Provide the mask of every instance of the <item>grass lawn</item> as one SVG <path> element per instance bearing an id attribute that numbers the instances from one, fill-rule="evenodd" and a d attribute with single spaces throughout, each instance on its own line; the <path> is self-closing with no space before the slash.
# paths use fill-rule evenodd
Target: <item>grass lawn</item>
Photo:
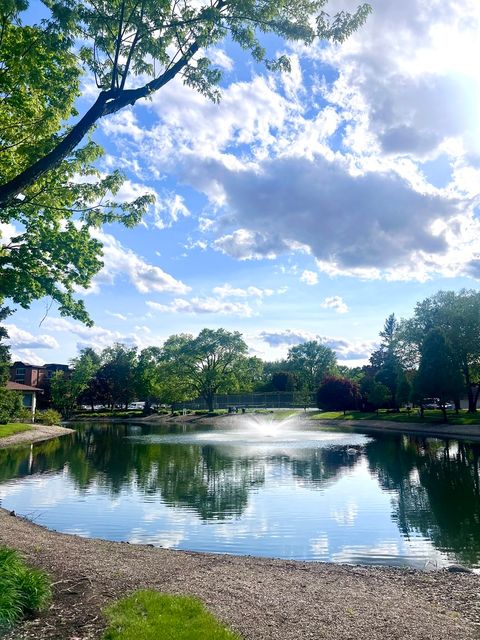
<path id="1" fill-rule="evenodd" d="M 32 429 L 32 424 L 12 423 L 8 423 L 6 424 L 0 424 L 0 438 L 10 436 L 17 433 L 27 431 Z"/>
<path id="2" fill-rule="evenodd" d="M 367 413 L 369 412 L 347 411 L 345 415 L 342 411 L 332 412 L 320 412 L 308 415 L 312 419 L 323 420 L 321 419 L 336 420 L 385 420 L 403 423 L 413 423 L 426 424 L 443 423 L 443 416 L 441 410 L 425 410 L 423 418 L 417 414 L 416 410 L 413 410 L 409 413 L 403 409 L 400 413 L 390 413 L 385 410 L 380 410 L 377 416 L 376 412 Z M 470 414 L 465 411 L 460 411 L 458 417 L 454 411 L 447 411 L 448 423 L 454 425 L 476 425 L 480 424 L 480 412 L 477 414 Z"/>
<path id="3" fill-rule="evenodd" d="M 163 638 L 170 640 L 240 640 L 240 637 L 220 624 L 204 607 L 200 601 L 192 597 L 178 596 L 163 594 L 153 591 L 139 591 L 115 603 L 105 610 L 106 617 L 109 625 L 102 640 L 159 640 Z"/>

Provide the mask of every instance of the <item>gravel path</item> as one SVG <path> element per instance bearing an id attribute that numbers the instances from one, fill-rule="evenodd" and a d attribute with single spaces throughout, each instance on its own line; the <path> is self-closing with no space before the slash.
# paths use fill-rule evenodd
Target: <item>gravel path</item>
<path id="1" fill-rule="evenodd" d="M 35 424 L 31 425 L 31 430 L 20 432 L 10 436 L 0 438 L 0 448 L 4 448 L 12 446 L 19 446 L 52 439 L 69 433 L 73 433 L 72 429 L 56 426 L 50 426 Z"/>
<path id="2" fill-rule="evenodd" d="M 41 639 L 46 640 L 88 640 L 101 637 L 103 626 L 101 610 L 106 603 L 138 588 L 153 588 L 167 592 L 194 594 L 201 598 L 212 612 L 242 635 L 245 640 L 472 640 L 480 637 L 480 578 L 473 574 L 453 574 L 446 571 L 422 572 L 404 569 L 359 567 L 322 563 L 310 563 L 183 552 L 82 538 L 49 531 L 0 509 L 0 543 L 20 550 L 31 564 L 43 568 L 52 575 L 55 583 L 55 599 L 51 610 L 40 618 L 25 623 L 14 633 L 7 636 L 7 640 Z"/>

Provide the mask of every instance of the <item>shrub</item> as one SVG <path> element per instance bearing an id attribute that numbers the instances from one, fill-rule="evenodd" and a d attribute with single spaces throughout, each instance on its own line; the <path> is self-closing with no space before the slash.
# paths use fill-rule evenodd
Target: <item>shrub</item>
<path id="1" fill-rule="evenodd" d="M 36 417 L 36 421 L 41 424 L 49 426 L 54 425 L 60 425 L 62 418 L 61 414 L 57 411 L 53 409 L 48 409 L 41 411 L 37 412 Z"/>
<path id="2" fill-rule="evenodd" d="M 333 376 L 327 376 L 324 379 L 317 392 L 317 404 L 319 409 L 323 409 L 329 411 L 335 411 L 351 409 L 355 409 L 359 399 L 359 393 L 358 386 L 353 382 L 346 378 L 341 378 Z"/>
<path id="3" fill-rule="evenodd" d="M 20 619 L 22 615 L 41 611 L 49 602 L 51 595 L 51 586 L 50 579 L 41 571 L 27 567 L 17 552 L 0 546 L 0 629 L 15 622 Z"/>
<path id="4" fill-rule="evenodd" d="M 6 424 L 13 421 L 22 410 L 22 399 L 20 393 L 2 388 L 0 388 L 0 424 Z"/>

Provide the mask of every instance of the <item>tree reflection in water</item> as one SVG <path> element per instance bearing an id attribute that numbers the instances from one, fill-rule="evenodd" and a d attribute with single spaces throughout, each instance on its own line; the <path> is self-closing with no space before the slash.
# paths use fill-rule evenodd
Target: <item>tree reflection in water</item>
<path id="1" fill-rule="evenodd" d="M 371 471 L 375 473 L 384 488 L 394 492 L 392 498 L 394 515 L 403 534 L 407 537 L 413 533 L 418 532 L 431 541 L 439 551 L 453 551 L 459 560 L 471 566 L 478 565 L 480 558 L 480 511 L 479 468 L 480 444 L 392 435 L 380 437 L 367 444 L 365 449 Z"/>
<path id="2" fill-rule="evenodd" d="M 75 434 L 31 447 L 0 450 L 0 483 L 36 474 L 63 472 L 74 484 L 78 492 L 85 493 L 94 485 L 115 498 L 122 491 L 134 487 L 143 494 L 146 501 L 161 499 L 168 506 L 192 509 L 202 521 L 219 521 L 240 517 L 246 509 L 250 493 L 262 487 L 266 480 L 266 468 L 273 465 L 305 487 L 323 489 L 332 484 L 362 461 L 366 459 L 370 473 L 377 478 L 380 486 L 391 494 L 393 517 L 404 537 L 420 534 L 431 541 L 438 550 L 455 553 L 459 560 L 471 566 L 480 564 L 480 519 L 479 444 L 396 435 L 375 435 L 364 445 L 361 455 L 350 455 L 353 449 L 333 444 L 264 454 L 245 452 L 189 440 L 184 444 L 157 441 L 146 443 L 124 438 L 135 432 L 135 428 L 124 424 L 106 425 L 80 427 Z M 184 432 L 184 427 L 168 429 L 168 434 Z M 152 433 L 158 434 L 161 430 L 151 428 Z M 149 429 L 144 427 L 142 433 L 149 433 Z"/>

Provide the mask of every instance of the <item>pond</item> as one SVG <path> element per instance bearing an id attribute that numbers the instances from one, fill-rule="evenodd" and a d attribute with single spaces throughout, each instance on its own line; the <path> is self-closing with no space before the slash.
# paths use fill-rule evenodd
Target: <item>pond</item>
<path id="1" fill-rule="evenodd" d="M 52 529 L 85 536 L 189 550 L 361 564 L 384 564 L 433 569 L 457 562 L 476 568 L 480 567 L 480 507 L 479 474 L 480 444 L 389 434 L 373 435 L 305 426 L 305 422 L 280 421 L 238 415 L 237 425 L 229 428 L 111 424 L 77 425 L 74 435 L 25 448 L 0 450 L 0 505 Z"/>

